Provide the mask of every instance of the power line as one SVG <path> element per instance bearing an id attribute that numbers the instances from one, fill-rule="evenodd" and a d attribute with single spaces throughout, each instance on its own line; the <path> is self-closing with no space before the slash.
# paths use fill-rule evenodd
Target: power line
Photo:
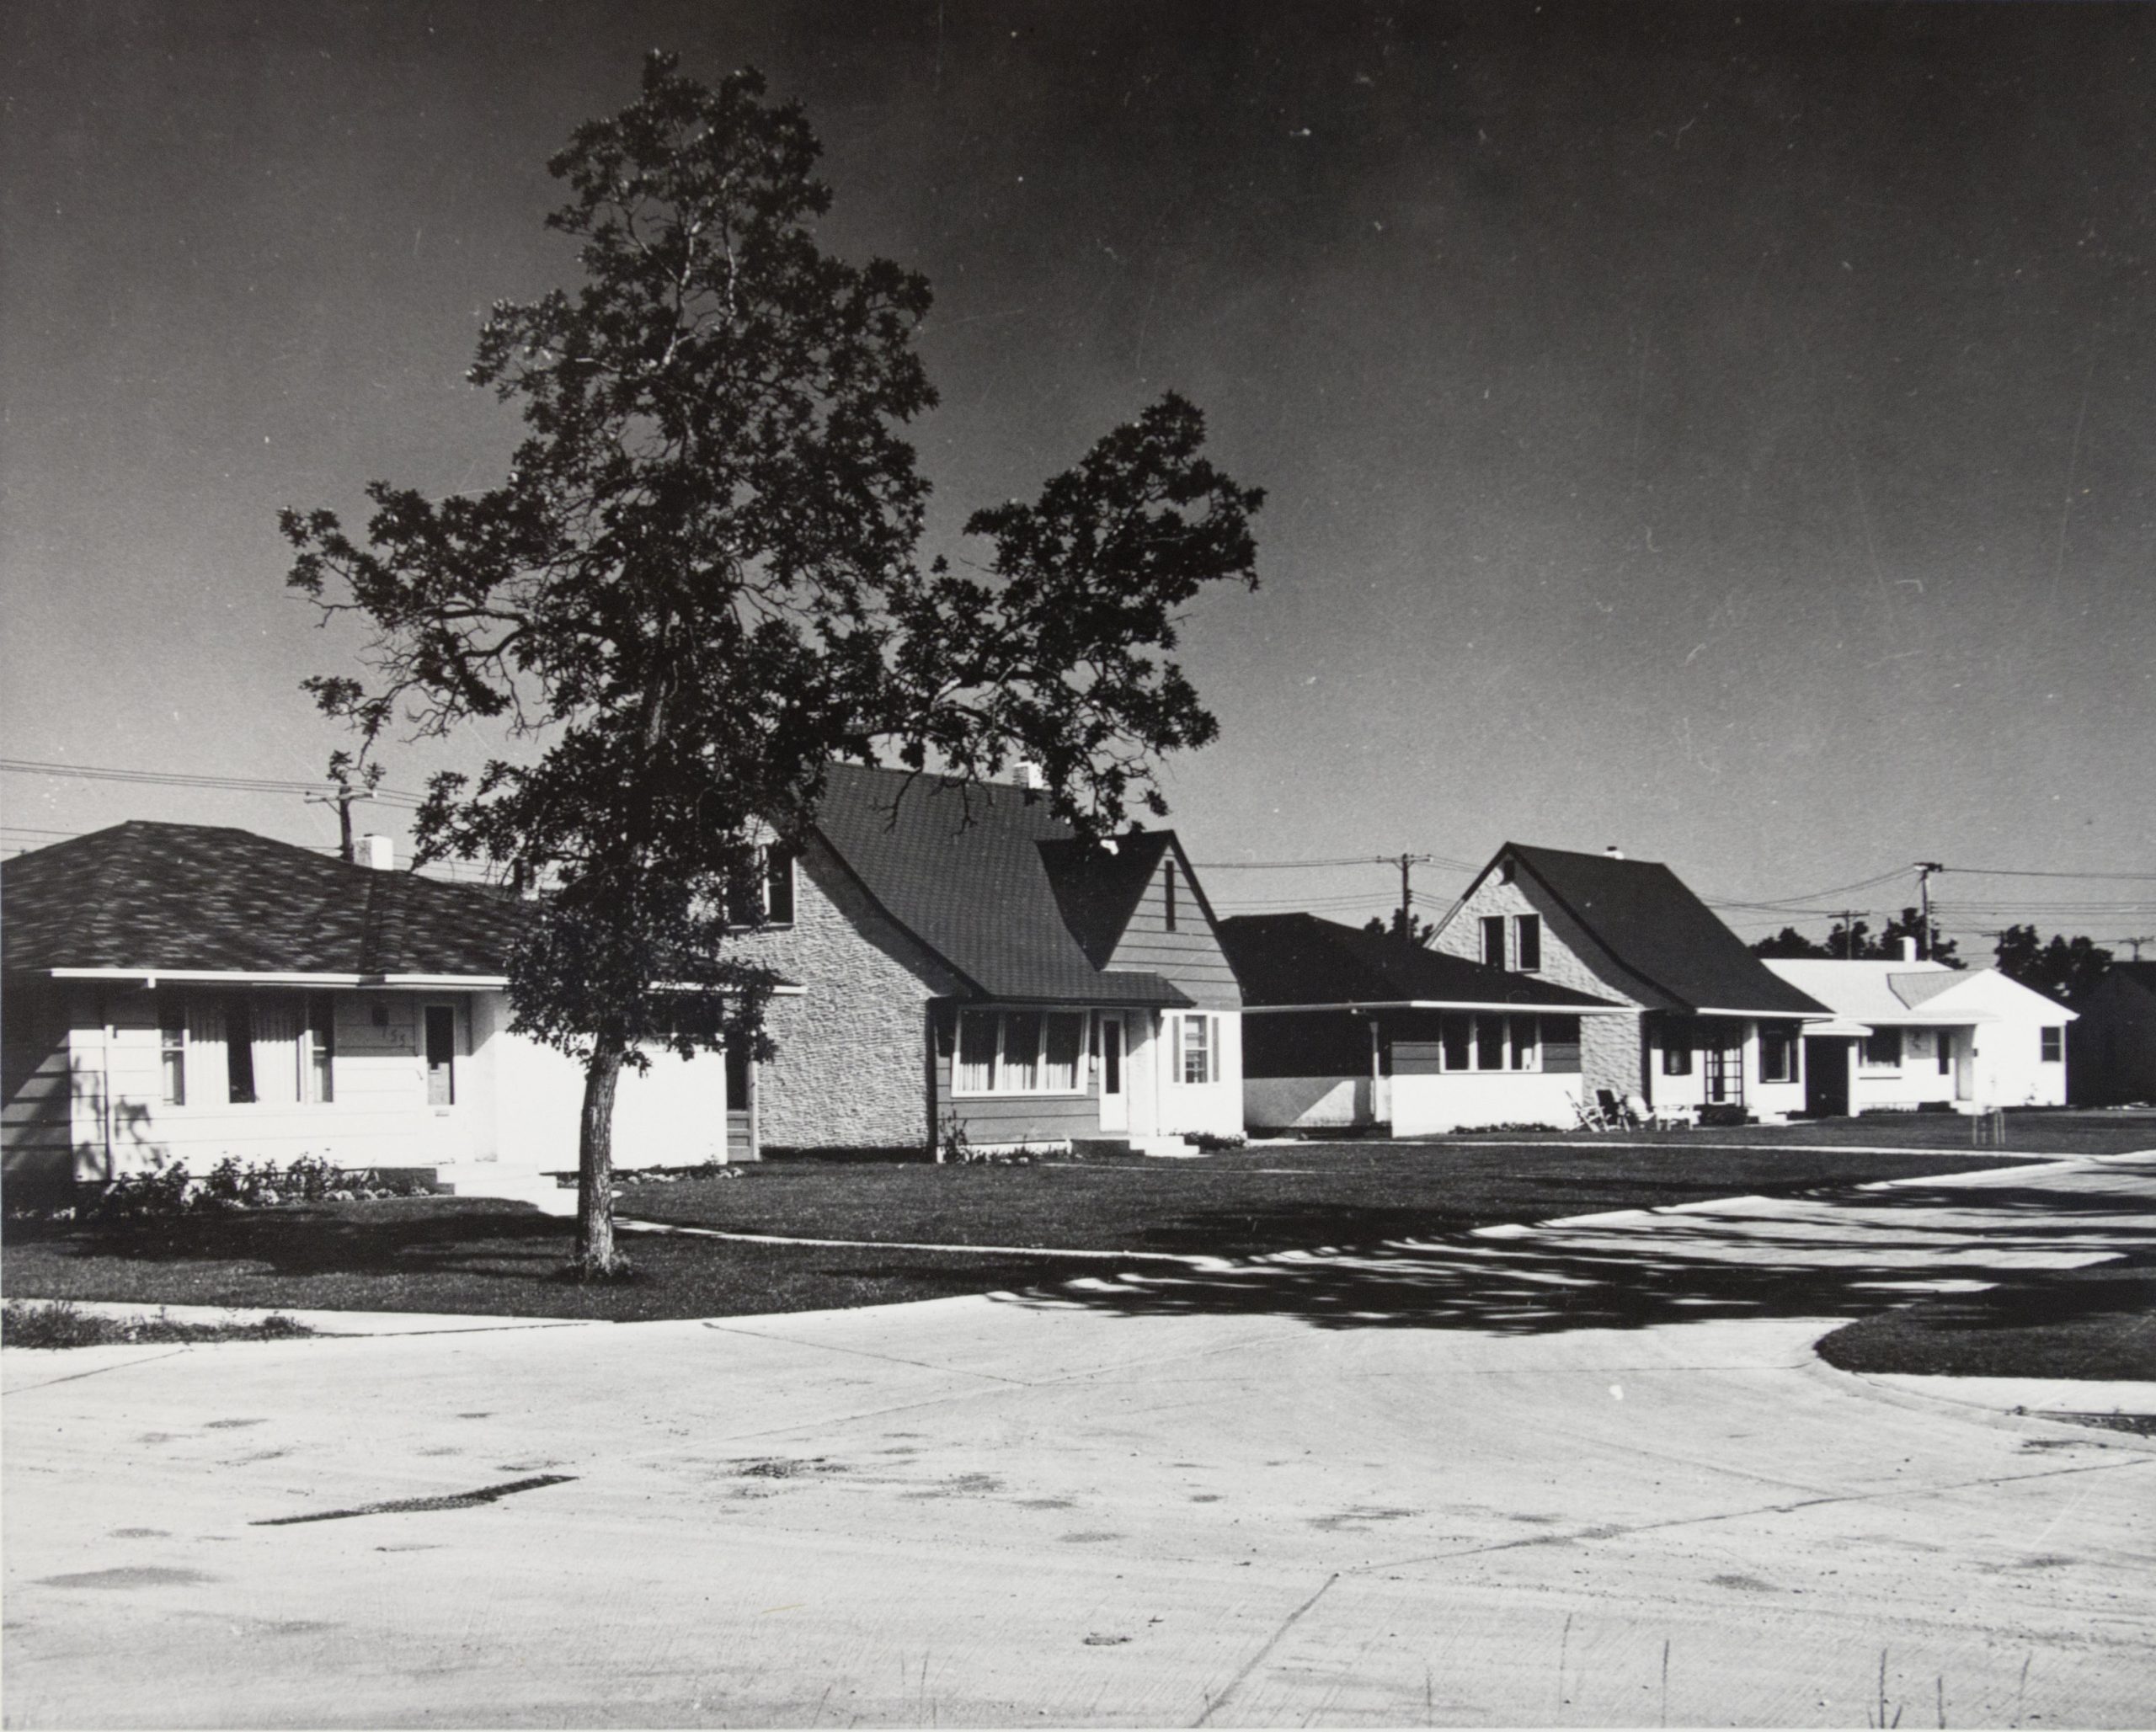
<path id="1" fill-rule="evenodd" d="M 320 794 L 338 786 L 326 778 L 314 781 L 157 770 L 0 758 L 0 771 L 92 781 L 107 781 L 139 785 L 194 787 L 226 791 L 304 795 Z M 423 797 L 404 791 L 377 788 L 366 797 L 387 804 L 417 807 Z"/>
<path id="2" fill-rule="evenodd" d="M 2075 871 L 1979 868 L 1951 866 L 1941 869 L 1966 876 L 2004 876 L 2080 880 L 2121 880 L 2139 882 L 2156 882 L 2156 872 Z"/>

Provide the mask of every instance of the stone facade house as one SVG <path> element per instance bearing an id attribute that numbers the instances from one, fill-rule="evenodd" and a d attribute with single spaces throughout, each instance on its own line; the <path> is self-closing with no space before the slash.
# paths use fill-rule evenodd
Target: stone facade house
<path id="1" fill-rule="evenodd" d="M 1508 843 L 1501 847 L 1439 925 L 1432 944 L 1444 953 L 1521 973 L 1626 1006 L 1630 1015 L 1582 1018 L 1581 1062 L 1585 1088 L 1641 1097 L 1659 1111 L 1718 1118 L 1778 1119 L 1804 1108 L 1801 1026 L 1830 1018 L 1825 1007 L 1765 967 L 1664 864 Z"/>

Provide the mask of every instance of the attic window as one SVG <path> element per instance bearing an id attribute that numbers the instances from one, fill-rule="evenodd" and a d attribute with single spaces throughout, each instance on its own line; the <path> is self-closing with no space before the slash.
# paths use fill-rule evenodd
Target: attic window
<path id="1" fill-rule="evenodd" d="M 1165 930 L 1169 932 L 1176 932 L 1177 922 L 1177 862 L 1171 855 L 1165 861 L 1163 877 L 1165 900 Z"/>

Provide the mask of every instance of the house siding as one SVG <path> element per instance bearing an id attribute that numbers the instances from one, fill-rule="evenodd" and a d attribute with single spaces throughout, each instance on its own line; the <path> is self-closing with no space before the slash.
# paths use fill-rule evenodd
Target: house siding
<path id="1" fill-rule="evenodd" d="M 1149 972 L 1160 975 L 1184 992 L 1199 1008 L 1241 1011 L 1242 1001 L 1236 978 L 1193 887 L 1187 866 L 1171 851 L 1163 852 L 1105 967 L 1110 972 Z M 1178 874 L 1176 930 L 1167 930 L 1166 869 L 1173 860 Z"/>
<path id="2" fill-rule="evenodd" d="M 1639 1008 L 1642 1000 L 1627 987 L 1629 974 L 1609 961 L 1601 944 L 1524 874 L 1508 884 L 1493 870 L 1449 915 L 1433 940 L 1433 949 L 1471 961 L 1482 961 L 1481 919 L 1492 914 L 1508 916 L 1508 966 L 1514 962 L 1511 915 L 1534 914 L 1541 919 L 1540 965 L 1533 978 L 1573 990 Z M 1600 1014 L 1581 1018 L 1580 1070 L 1586 1090 L 1607 1089 L 1616 1094 L 1651 1093 L 1645 1015 Z"/>
<path id="3" fill-rule="evenodd" d="M 929 1000 L 959 990 L 963 983 L 883 912 L 825 846 L 813 841 L 798 864 L 792 925 L 741 935 L 738 953 L 772 969 L 803 989 L 800 996 L 774 997 L 766 1009 L 766 1029 L 776 1051 L 759 1069 L 757 1111 L 760 1143 L 767 1148 L 900 1148 L 926 1151 L 932 1137 L 926 1057 Z"/>

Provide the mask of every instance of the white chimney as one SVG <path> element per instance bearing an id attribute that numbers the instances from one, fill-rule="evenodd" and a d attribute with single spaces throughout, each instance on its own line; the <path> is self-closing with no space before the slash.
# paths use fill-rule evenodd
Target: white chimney
<path id="1" fill-rule="evenodd" d="M 1035 761 L 1022 759 L 1012 764 L 1010 778 L 1013 785 L 1027 791 L 1036 792 L 1044 791 L 1045 777 L 1041 765 Z"/>
<path id="2" fill-rule="evenodd" d="M 1615 845 L 1608 845 L 1605 849 L 1606 855 L 1614 860 L 1623 861 L 1625 857 L 1622 850 Z"/>
<path id="3" fill-rule="evenodd" d="M 359 838 L 355 848 L 356 863 L 370 869 L 386 871 L 394 870 L 396 864 L 396 852 L 393 839 L 387 835 L 367 834 Z"/>
<path id="4" fill-rule="evenodd" d="M 1915 962 L 1918 959 L 1918 941 L 1914 936 L 1903 936 L 1900 941 L 1902 960 L 1907 962 Z"/>

